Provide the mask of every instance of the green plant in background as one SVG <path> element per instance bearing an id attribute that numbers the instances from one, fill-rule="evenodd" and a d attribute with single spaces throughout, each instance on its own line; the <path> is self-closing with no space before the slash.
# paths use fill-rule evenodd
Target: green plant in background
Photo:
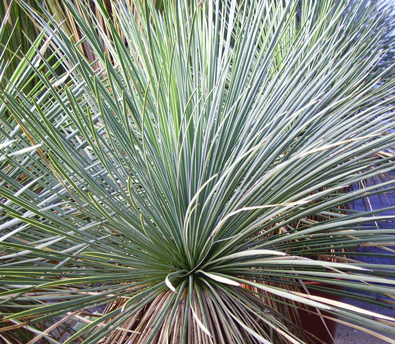
<path id="1" fill-rule="evenodd" d="M 0 46 L 2 50 L 2 62 L 7 61 L 7 68 L 3 68 L 3 72 L 6 78 L 1 79 L 6 83 L 9 80 L 25 57 L 31 49 L 32 42 L 34 42 L 39 34 L 39 30 L 35 23 L 20 5 L 18 1 L 12 0 L 3 0 L 0 4 L 0 12 L 2 20 L 2 34 L 0 38 Z M 55 0 L 44 0 L 40 2 L 32 0 L 26 0 L 25 3 L 33 10 L 38 13 L 42 13 L 42 7 L 39 5 L 44 5 L 58 23 L 62 23 L 62 28 L 68 36 L 72 37 L 73 41 L 76 42 L 81 41 L 82 35 L 74 18 L 63 1 Z M 88 24 L 90 19 L 85 15 L 91 10 L 98 23 L 104 26 L 104 22 L 99 9 L 95 6 L 94 2 L 86 2 L 72 1 L 78 11 Z M 80 50 L 90 62 L 94 62 L 96 59 L 89 47 L 88 42 L 83 42 L 79 46 Z M 29 82 L 25 82 L 25 92 L 31 90 L 38 81 L 34 78 Z M 117 6 L 117 2 L 105 1 L 105 6 L 111 15 L 113 11 L 112 6 Z M 158 1 L 154 0 L 155 7 L 160 10 L 163 10 L 163 4 L 161 0 Z M 134 0 L 127 0 L 130 7 L 134 8 Z"/>
<path id="2" fill-rule="evenodd" d="M 23 14 L 23 10 L 18 6 L 17 6 L 15 1 L 9 0 L 0 1 L 1 26 L 0 45 L 2 62 L 7 61 L 8 67 L 2 66 L 2 71 L 9 80 L 14 71 L 23 58 L 23 55 L 27 53 L 31 47 L 32 43 L 37 36 L 37 29 L 27 16 Z M 28 5 L 34 5 L 34 1 L 30 1 Z M 1 86 L 5 87 L 5 77 Z"/>
<path id="3" fill-rule="evenodd" d="M 379 210 L 360 212 L 347 209 L 349 202 L 394 190 L 394 182 L 384 181 L 349 193 L 347 187 L 394 169 L 393 156 L 381 153 L 394 145 L 393 112 L 392 40 L 387 37 L 394 26 L 394 18 L 370 1 L 211 1 L 166 1 L 160 13 L 151 2 L 113 2 L 110 16 L 104 2 L 95 1 L 95 12 L 89 12 L 88 2 L 76 1 L 65 3 L 81 34 L 79 42 L 44 9 L 41 15 L 19 0 L 40 27 L 41 35 L 23 67 L 39 79 L 33 92 L 24 94 L 20 77 L 0 89 L 2 108 L 9 110 L 12 122 L 2 119 L 0 131 L 0 190 L 2 211 L 0 221 L 0 284 L 1 338 L 8 342 L 93 343 L 309 343 L 315 339 L 301 327 L 298 309 L 309 306 L 324 319 L 339 317 L 339 321 L 384 339 L 395 334 L 394 319 L 312 294 L 313 289 L 390 307 L 395 290 L 395 266 L 368 264 L 354 260 L 360 245 L 383 248 L 382 257 L 393 240 L 395 229 L 380 229 L 368 224 L 394 217 L 377 215 Z M 79 46 L 84 43 L 96 60 L 91 62 Z M 51 51 L 49 58 L 42 56 L 43 48 Z M 383 296 L 360 296 L 361 291 Z"/>

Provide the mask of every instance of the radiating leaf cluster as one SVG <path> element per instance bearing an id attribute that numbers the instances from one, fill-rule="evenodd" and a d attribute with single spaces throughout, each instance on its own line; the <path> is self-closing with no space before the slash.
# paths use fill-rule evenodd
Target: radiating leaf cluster
<path id="1" fill-rule="evenodd" d="M 353 307 L 344 302 L 316 297 L 314 289 L 389 307 L 393 304 L 395 270 L 393 265 L 369 264 L 357 258 L 366 254 L 359 247 L 377 247 L 373 255 L 390 258 L 395 229 L 382 229 L 378 224 L 395 216 L 378 214 L 394 207 L 358 212 L 348 207 L 353 201 L 395 190 L 394 182 L 379 177 L 395 168 L 391 149 L 395 143 L 394 122 L 393 38 L 389 36 L 395 21 L 386 8 L 369 1 L 302 0 L 270 1 L 164 1 L 164 10 L 159 12 L 151 1 L 112 3 L 111 14 L 103 1 L 95 1 L 95 13 L 81 0 L 64 2 L 81 35 L 79 42 L 43 8 L 43 16 L 19 0 L 40 27 L 41 33 L 0 93 L 0 194 L 1 198 L 0 239 L 0 335 L 15 334 L 14 340 L 22 341 L 15 331 L 24 327 L 40 340 L 56 343 L 312 343 L 315 339 L 301 328 L 298 309 L 303 307 L 325 319 L 337 317 L 346 324 L 382 338 L 395 334 L 394 319 Z M 22 88 L 32 75 L 40 80 L 29 94 Z M 349 191 L 352 186 L 368 179 L 375 181 L 366 187 Z"/>

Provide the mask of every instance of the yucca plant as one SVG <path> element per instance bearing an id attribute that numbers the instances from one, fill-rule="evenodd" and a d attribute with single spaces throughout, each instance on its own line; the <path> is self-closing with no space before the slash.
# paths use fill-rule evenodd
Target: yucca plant
<path id="1" fill-rule="evenodd" d="M 378 215 L 382 210 L 353 211 L 348 205 L 354 201 L 394 190 L 394 182 L 379 177 L 394 168 L 394 158 L 388 151 L 395 142 L 393 118 L 394 62 L 392 58 L 394 17 L 384 8 L 371 1 L 298 0 L 274 1 L 165 1 L 163 13 L 148 1 L 134 3 L 117 1 L 110 16 L 104 3 L 98 0 L 94 2 L 101 15 L 99 22 L 93 12 L 79 12 L 76 1 L 65 1 L 83 37 L 77 44 L 44 8 L 42 16 L 20 1 L 40 27 L 41 37 L 23 67 L 40 80 L 27 96 L 20 78 L 1 83 L 1 109 L 7 109 L 11 116 L 0 120 L 1 149 L 0 287 L 1 337 L 5 342 L 54 343 L 316 343 L 321 341 L 301 327 L 298 310 L 306 308 L 324 321 L 332 319 L 388 341 L 395 332 L 395 319 L 314 294 L 315 290 L 391 308 L 394 303 L 395 266 L 367 263 L 357 257 L 373 255 L 392 257 L 389 247 L 394 241 L 395 229 L 381 229 L 378 223 L 395 217 Z M 97 61 L 89 62 L 78 47 L 86 41 Z M 350 191 L 350 187 L 368 179 L 376 181 L 367 187 Z M 358 250 L 361 246 L 375 246 L 374 253 Z M 51 50 L 51 62 L 42 54 L 45 49 Z"/>

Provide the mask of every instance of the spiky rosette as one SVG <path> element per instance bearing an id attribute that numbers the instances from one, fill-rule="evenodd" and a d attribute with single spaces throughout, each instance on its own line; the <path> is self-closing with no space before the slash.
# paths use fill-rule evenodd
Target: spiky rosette
<path id="1" fill-rule="evenodd" d="M 355 260 L 360 246 L 384 247 L 393 241 L 395 230 L 369 225 L 394 216 L 378 216 L 379 210 L 353 211 L 347 205 L 353 201 L 395 189 L 392 181 L 382 181 L 349 193 L 349 187 L 394 169 L 393 157 L 386 150 L 394 145 L 392 52 L 393 42 L 388 35 L 395 20 L 371 1 L 321 1 L 167 1 L 161 13 L 149 2 L 111 2 L 111 8 L 97 0 L 95 14 L 84 1 L 66 1 L 68 13 L 74 18 L 82 38 L 78 42 L 47 14 L 45 18 L 31 11 L 43 34 L 33 53 L 26 57 L 23 76 L 34 75 L 41 80 L 27 96 L 17 79 L 1 90 L 1 111 L 10 114 L 1 121 L 1 194 L 2 199 L 0 291 L 3 331 L 24 328 L 52 343 L 173 343 L 313 343 L 314 336 L 301 328 L 298 309 L 306 308 L 326 321 L 331 318 L 383 338 L 383 334 L 395 334 L 393 319 L 314 294 L 314 290 L 359 299 L 358 291 L 393 296 L 395 267 L 374 265 Z M 85 57 L 81 41 L 97 59 L 91 64 Z M 367 296 L 366 300 L 386 307 L 386 302 Z M 55 330 L 66 324 L 69 337 Z M 75 320 L 85 325 L 73 327 Z"/>

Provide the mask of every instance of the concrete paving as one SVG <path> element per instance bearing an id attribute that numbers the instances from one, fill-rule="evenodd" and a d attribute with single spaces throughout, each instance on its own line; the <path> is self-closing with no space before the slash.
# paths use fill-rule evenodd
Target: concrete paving
<path id="1" fill-rule="evenodd" d="M 338 324 L 336 332 L 335 344 L 385 344 L 389 341 L 385 341 L 361 331 L 351 328 L 347 326 Z M 373 305 L 368 305 L 368 306 L 364 303 L 353 301 L 348 302 L 358 307 L 359 307 L 391 317 L 395 317 L 395 310 L 387 309 L 383 310 L 381 307 Z M 392 337 L 392 342 L 389 343 L 395 343 L 395 336 L 388 336 L 390 341 Z"/>

